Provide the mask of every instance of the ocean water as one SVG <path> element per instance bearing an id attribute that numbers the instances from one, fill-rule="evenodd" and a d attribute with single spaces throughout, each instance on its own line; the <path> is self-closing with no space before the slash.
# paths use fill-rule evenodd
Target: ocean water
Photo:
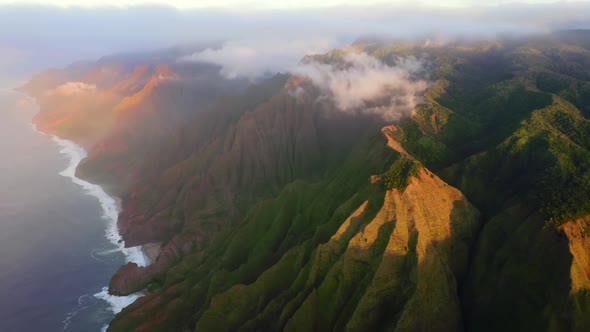
<path id="1" fill-rule="evenodd" d="M 75 166 L 85 157 L 85 151 L 74 143 L 37 132 L 29 121 L 38 109 L 32 100 L 11 91 L 0 90 L 0 332 L 52 331 L 103 331 L 116 313 L 142 295 L 140 293 L 125 297 L 108 296 L 106 289 L 110 278 L 123 263 L 130 261 L 143 265 L 149 263 L 139 248 L 125 248 L 116 228 L 117 213 L 116 202 L 99 187 L 74 177 Z"/>

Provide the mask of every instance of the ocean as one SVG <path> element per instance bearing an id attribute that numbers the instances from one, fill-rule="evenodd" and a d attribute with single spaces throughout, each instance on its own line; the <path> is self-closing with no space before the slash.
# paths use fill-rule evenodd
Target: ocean
<path id="1" fill-rule="evenodd" d="M 142 295 L 137 293 L 126 297 L 109 296 L 106 291 L 110 278 L 120 266 L 130 261 L 144 266 L 148 261 L 139 248 L 125 248 L 117 231 L 116 224 L 118 213 L 115 199 L 109 196 L 98 186 L 74 177 L 75 166 L 85 157 L 85 151 L 75 143 L 37 132 L 30 121 L 38 109 L 32 100 L 12 91 L 0 90 L 0 332 L 54 331 L 103 331 L 118 311 Z"/>

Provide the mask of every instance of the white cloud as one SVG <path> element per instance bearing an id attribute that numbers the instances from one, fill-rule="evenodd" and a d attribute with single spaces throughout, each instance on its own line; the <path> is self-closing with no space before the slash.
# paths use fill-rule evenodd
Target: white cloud
<path id="1" fill-rule="evenodd" d="M 174 7 L 159 5 L 145 5 L 129 7 L 106 6 L 88 7 L 60 7 L 36 5 L 19 5 L 17 1 L 5 0 L 15 4 L 0 7 L 0 67 L 4 77 L 17 77 L 50 67 L 62 66 L 77 60 L 88 60 L 115 53 L 132 53 L 182 44 L 210 44 L 226 41 L 226 52 L 212 50 L 194 56 L 222 64 L 225 75 L 252 75 L 259 70 L 273 72 L 285 70 L 277 62 L 284 54 L 270 52 L 260 45 L 265 42 L 287 50 L 302 47 L 298 41 L 315 39 L 319 46 L 325 41 L 333 47 L 339 47 L 366 36 L 388 39 L 420 39 L 446 37 L 474 38 L 537 33 L 570 28 L 589 28 L 590 2 L 558 2 L 550 4 L 523 4 L 513 3 L 495 6 L 488 4 L 453 8 L 437 6 L 434 1 L 405 3 L 383 1 L 381 5 L 370 5 L 364 1 L 360 6 L 310 7 L 289 10 L 267 9 L 205 8 L 180 10 Z M 17 49 L 31 55 L 24 61 L 13 53 L 2 54 L 2 49 Z M 231 59 L 245 60 L 254 49 L 261 61 L 232 63 Z M 306 47 L 288 59 L 296 59 L 288 65 L 294 65 L 306 51 Z M 316 47 L 311 52 L 324 52 L 323 47 Z M 231 53 L 239 47 L 247 47 L 242 52 Z M 305 0 L 312 4 L 325 2 Z M 215 2 L 220 6 L 225 0 Z M 2 66 L 2 62 L 11 64 Z"/>
<path id="2" fill-rule="evenodd" d="M 337 42 L 333 39 L 325 38 L 293 39 L 284 39 L 276 37 L 268 38 L 236 40 L 225 43 L 220 49 L 207 49 L 182 58 L 181 61 L 199 61 L 212 63 L 222 66 L 221 73 L 228 78 L 245 77 L 252 78 L 284 72 L 298 63 L 304 55 L 311 54 L 323 53 L 337 46 Z"/>
<path id="3" fill-rule="evenodd" d="M 353 53 L 345 56 L 342 62 L 327 64 L 314 61 L 302 64 L 293 70 L 294 74 L 308 78 L 322 91 L 322 97 L 331 100 L 339 110 L 352 113 L 366 113 L 377 114 L 387 121 L 395 121 L 404 116 L 410 115 L 418 104 L 422 101 L 422 95 L 429 85 L 429 81 L 413 78 L 424 70 L 422 62 L 412 57 L 398 60 L 396 65 L 390 66 L 365 53 L 357 54 Z"/>
<path id="4" fill-rule="evenodd" d="M 81 82 L 68 82 L 61 85 L 54 89 L 47 92 L 47 95 L 56 95 L 69 97 L 72 96 L 87 93 L 92 93 L 96 91 L 97 87 L 93 84 L 88 84 Z"/>

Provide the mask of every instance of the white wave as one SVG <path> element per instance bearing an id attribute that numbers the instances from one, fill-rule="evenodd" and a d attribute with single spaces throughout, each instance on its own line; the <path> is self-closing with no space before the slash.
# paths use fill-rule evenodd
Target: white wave
<path id="1" fill-rule="evenodd" d="M 107 225 L 105 233 L 108 240 L 115 246 L 117 250 L 123 253 L 127 262 L 133 262 L 140 266 L 148 266 L 149 260 L 144 254 L 140 246 L 127 248 L 118 230 L 117 223 L 119 213 L 116 201 L 113 197 L 109 196 L 99 185 L 93 184 L 79 178 L 75 174 L 78 165 L 87 155 L 85 150 L 79 145 L 71 141 L 60 138 L 56 136 L 51 136 L 61 149 L 60 152 L 70 160 L 69 164 L 66 169 L 59 173 L 61 175 L 70 179 L 84 189 L 87 194 L 97 198 L 103 210 L 103 219 L 107 220 Z"/>
<path id="2" fill-rule="evenodd" d="M 106 262 L 102 257 L 111 255 L 115 253 L 119 252 L 119 250 L 118 248 L 114 249 L 104 250 L 100 250 L 96 248 L 94 248 L 91 252 L 90 256 L 94 259 L 100 262 Z"/>
<path id="3" fill-rule="evenodd" d="M 117 226 L 119 212 L 116 200 L 110 196 L 98 185 L 90 183 L 75 176 L 76 169 L 79 164 L 87 155 L 83 147 L 74 142 L 41 132 L 35 124 L 31 123 L 31 129 L 40 134 L 51 137 L 56 144 L 60 147 L 60 153 L 68 158 L 69 162 L 67 168 L 59 173 L 84 189 L 85 193 L 96 198 L 99 202 L 103 211 L 103 218 L 106 222 L 105 236 L 115 248 L 111 250 L 102 251 L 98 254 L 104 254 L 120 252 L 124 255 L 126 262 L 131 262 L 135 263 L 139 266 L 146 266 L 150 263 L 149 259 L 143 252 L 141 246 L 126 248 Z M 109 308 L 115 315 L 123 309 L 145 294 L 139 292 L 126 296 L 117 296 L 108 294 L 108 287 L 103 287 L 101 291 L 92 296 L 105 301 L 109 304 Z M 80 297 L 78 305 L 64 320 L 64 331 L 69 325 L 71 320 L 79 310 L 76 309 L 82 305 L 80 301 L 85 295 Z M 101 329 L 104 331 L 108 328 L 108 324 Z M 35 101 L 34 99 L 22 94 L 22 95 Z M 91 254 L 94 258 L 94 250 Z"/>
<path id="4" fill-rule="evenodd" d="M 97 198 L 103 210 L 103 219 L 107 222 L 105 233 L 107 239 L 111 242 L 115 249 L 101 252 L 106 253 L 122 252 L 125 257 L 126 262 L 131 262 L 135 263 L 139 266 L 146 266 L 150 263 L 140 246 L 135 247 L 125 248 L 125 244 L 119 232 L 117 224 L 119 213 L 116 200 L 105 192 L 99 185 L 93 184 L 79 178 L 75 176 L 76 169 L 79 164 L 87 155 L 85 149 L 74 142 L 51 135 L 51 138 L 57 143 L 60 148 L 60 153 L 66 156 L 69 160 L 68 167 L 58 174 L 70 179 L 84 189 L 87 194 Z M 93 296 L 107 302 L 111 311 L 115 314 L 119 313 L 122 309 L 132 303 L 144 294 L 140 292 L 125 296 L 117 296 L 108 294 L 108 287 L 103 287 L 101 291 Z M 105 332 L 109 325 L 105 325 L 103 329 Z"/>
<path id="5" fill-rule="evenodd" d="M 109 308 L 115 315 L 144 295 L 142 292 L 133 293 L 127 296 L 115 296 L 108 293 L 108 287 L 103 287 L 102 291 L 93 295 L 95 297 L 105 301 L 109 304 Z M 101 332 L 106 332 L 108 328 L 109 324 L 107 324 L 101 328 Z"/>
<path id="6" fill-rule="evenodd" d="M 97 198 L 103 210 L 103 218 L 107 223 L 105 234 L 107 239 L 115 246 L 116 250 L 110 250 L 107 252 L 121 252 L 125 255 L 126 262 L 131 262 L 135 263 L 139 266 L 148 266 L 149 260 L 144 254 L 140 246 L 135 247 L 125 248 L 125 244 L 119 232 L 117 224 L 119 213 L 116 200 L 105 192 L 99 185 L 93 184 L 79 178 L 75 174 L 78 165 L 87 155 L 86 151 L 79 145 L 71 141 L 59 138 L 55 136 L 51 136 L 61 149 L 60 152 L 67 157 L 70 161 L 66 169 L 59 173 L 61 175 L 70 179 L 84 189 L 87 194 Z M 94 296 L 107 302 L 111 311 L 116 314 L 129 305 L 144 294 L 140 292 L 132 294 L 128 296 L 116 296 L 108 294 L 108 287 L 104 287 L 101 292 L 94 294 Z"/>
<path id="7" fill-rule="evenodd" d="M 35 124 L 31 122 L 30 125 L 30 126 L 32 129 L 34 131 L 39 134 L 46 136 L 49 136 L 43 132 L 39 130 L 38 129 L 36 125 L 37 124 Z"/>
<path id="8" fill-rule="evenodd" d="M 93 295 L 96 297 L 103 300 L 109 303 L 109 309 L 116 314 L 123 310 L 123 309 L 131 304 L 139 298 L 145 295 L 141 292 L 134 293 L 127 296 L 118 296 L 112 295 L 108 293 L 108 287 L 103 287 L 101 291 Z"/>
<path id="9" fill-rule="evenodd" d="M 69 312 L 66 317 L 62 322 L 64 324 L 63 331 L 66 331 L 69 327 L 73 318 L 79 313 L 79 312 L 84 310 L 90 306 L 91 305 L 87 303 L 88 301 L 86 300 L 90 294 L 84 294 L 78 298 L 78 305 Z"/>
<path id="10" fill-rule="evenodd" d="M 94 248 L 91 252 L 90 254 L 91 258 L 98 262 L 108 264 L 110 260 L 103 258 L 111 255 L 115 253 L 119 253 L 119 248 L 107 250 L 100 250 L 96 248 Z"/>

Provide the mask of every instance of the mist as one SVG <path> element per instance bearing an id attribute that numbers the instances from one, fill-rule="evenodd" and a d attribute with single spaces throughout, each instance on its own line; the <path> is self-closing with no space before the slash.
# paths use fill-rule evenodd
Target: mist
<path id="1" fill-rule="evenodd" d="M 586 16 L 590 9 L 589 3 L 560 3 L 537 5 L 517 4 L 460 8 L 448 8 L 420 5 L 385 5 L 358 7 L 344 6 L 329 8 L 290 10 L 257 10 L 213 8 L 197 9 L 180 9 L 166 6 L 98 7 L 63 7 L 8 5 L 0 6 L 0 71 L 4 72 L 0 81 L 20 79 L 49 67 L 61 67 L 78 60 L 94 60 L 109 54 L 131 52 L 140 52 L 178 45 L 195 45 L 215 42 L 220 46 L 186 54 L 180 61 L 199 61 L 212 62 L 221 66 L 222 73 L 228 77 L 244 76 L 249 78 L 292 69 L 304 55 L 325 52 L 331 49 L 348 45 L 359 38 L 368 36 L 396 39 L 463 37 L 467 38 L 545 33 L 553 30 L 590 27 Z"/>
<path id="2" fill-rule="evenodd" d="M 352 53 L 346 55 L 341 63 L 335 64 L 325 64 L 314 61 L 309 61 L 301 64 L 291 71 L 292 73 L 309 79 L 320 89 L 321 93 L 320 99 L 326 99 L 333 103 L 338 110 L 349 113 L 377 114 L 386 121 L 396 121 L 403 117 L 411 114 L 415 108 L 422 100 L 422 95 L 430 84 L 427 80 L 414 78 L 424 71 L 424 62 L 412 57 L 399 59 L 394 66 L 390 66 L 365 53 Z M 302 91 L 294 91 L 295 94 L 305 93 Z"/>
<path id="3" fill-rule="evenodd" d="M 57 87 L 53 90 L 47 92 L 48 95 L 57 95 L 64 96 L 68 97 L 80 94 L 89 93 L 93 93 L 97 89 L 96 85 L 92 84 L 87 84 L 80 82 L 68 82 Z"/>

